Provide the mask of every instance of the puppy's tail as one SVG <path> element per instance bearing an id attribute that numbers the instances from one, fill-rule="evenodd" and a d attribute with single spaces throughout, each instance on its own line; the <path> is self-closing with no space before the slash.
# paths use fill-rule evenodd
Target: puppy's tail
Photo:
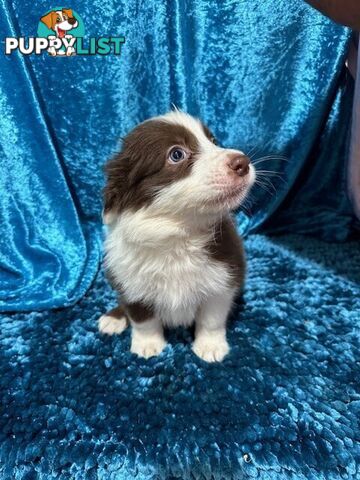
<path id="1" fill-rule="evenodd" d="M 118 306 L 111 310 L 99 318 L 98 325 L 99 331 L 105 334 L 112 335 L 116 334 L 120 334 L 128 327 L 129 323 L 127 316 L 123 307 L 122 306 Z"/>

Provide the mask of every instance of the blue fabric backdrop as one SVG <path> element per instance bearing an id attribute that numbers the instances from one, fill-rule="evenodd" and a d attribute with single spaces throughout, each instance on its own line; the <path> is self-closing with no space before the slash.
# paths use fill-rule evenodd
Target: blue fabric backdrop
<path id="1" fill-rule="evenodd" d="M 172 103 L 206 121 L 222 143 L 255 153 L 255 158 L 276 154 L 286 155 L 290 162 L 265 162 L 260 165 L 282 172 L 282 182 L 274 178 L 276 194 L 271 196 L 260 188 L 254 191 L 251 215 L 238 213 L 239 226 L 243 233 L 262 227 L 270 231 L 310 232 L 330 239 L 342 240 L 348 237 L 353 221 L 345 190 L 345 162 L 352 96 L 352 85 L 343 67 L 349 32 L 314 11 L 301 0 L 233 0 L 123 1 L 96 0 L 92 2 L 78 1 L 66 6 L 75 9 L 83 18 L 87 36 L 126 35 L 122 56 L 57 58 L 41 56 L 0 55 L 0 186 L 1 204 L 0 310 L 37 310 L 72 304 L 82 296 L 94 278 L 101 254 L 101 211 L 102 165 L 116 147 L 118 138 L 143 119 L 169 110 Z M 2 36 L 35 36 L 39 18 L 52 6 L 43 1 L 17 0 L 6 2 L 0 2 L 0 25 Z"/>

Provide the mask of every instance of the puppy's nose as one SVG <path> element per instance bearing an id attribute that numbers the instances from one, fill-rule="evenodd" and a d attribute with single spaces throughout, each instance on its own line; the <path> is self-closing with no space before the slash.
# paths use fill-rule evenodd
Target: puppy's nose
<path id="1" fill-rule="evenodd" d="M 249 171 L 249 166 L 250 160 L 246 155 L 236 154 L 232 154 L 229 158 L 228 163 L 227 163 L 230 169 L 240 176 L 245 176 Z"/>
<path id="2" fill-rule="evenodd" d="M 74 25 L 76 22 L 76 21 L 75 17 L 70 17 L 69 16 L 68 21 L 70 25 Z"/>

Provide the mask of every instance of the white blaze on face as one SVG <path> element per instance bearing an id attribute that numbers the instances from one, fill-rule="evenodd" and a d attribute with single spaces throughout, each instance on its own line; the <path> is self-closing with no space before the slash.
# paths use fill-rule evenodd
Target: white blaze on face
<path id="1" fill-rule="evenodd" d="M 56 24 L 55 27 L 56 33 L 57 33 L 59 37 L 63 37 L 66 32 L 77 27 L 78 25 L 78 21 L 77 21 L 73 24 L 68 23 L 68 18 L 63 12 L 59 10 L 60 11 L 56 11 L 56 13 L 58 17 L 61 21 Z"/>
<path id="2" fill-rule="evenodd" d="M 245 155 L 240 150 L 226 149 L 215 145 L 207 136 L 201 123 L 193 117 L 185 113 L 176 110 L 158 118 L 169 123 L 187 128 L 197 139 L 199 152 L 196 154 L 196 158 L 189 175 L 167 186 L 160 190 L 153 204 L 155 209 L 176 211 L 196 210 L 200 213 L 214 213 L 234 209 L 244 201 L 248 192 L 255 181 L 255 168 L 249 164 L 249 173 L 243 176 L 239 176 L 230 169 L 228 165 L 229 159 L 235 155 Z"/>

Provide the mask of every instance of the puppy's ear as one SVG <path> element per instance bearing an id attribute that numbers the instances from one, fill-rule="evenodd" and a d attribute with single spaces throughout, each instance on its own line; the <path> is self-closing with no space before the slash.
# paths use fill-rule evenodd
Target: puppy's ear
<path id="1" fill-rule="evenodd" d="M 56 23 L 56 12 L 52 11 L 46 15 L 40 18 L 40 21 L 44 23 L 47 27 L 48 29 L 52 29 L 53 30 Z"/>
<path id="2" fill-rule="evenodd" d="M 129 160 L 125 154 L 122 152 L 116 155 L 105 165 L 106 183 L 103 193 L 104 204 L 103 215 L 103 221 L 106 225 L 112 223 L 127 204 L 129 193 Z"/>
<path id="3" fill-rule="evenodd" d="M 73 12 L 72 9 L 62 9 L 62 12 L 68 16 L 70 18 L 74 17 L 73 16 Z"/>

